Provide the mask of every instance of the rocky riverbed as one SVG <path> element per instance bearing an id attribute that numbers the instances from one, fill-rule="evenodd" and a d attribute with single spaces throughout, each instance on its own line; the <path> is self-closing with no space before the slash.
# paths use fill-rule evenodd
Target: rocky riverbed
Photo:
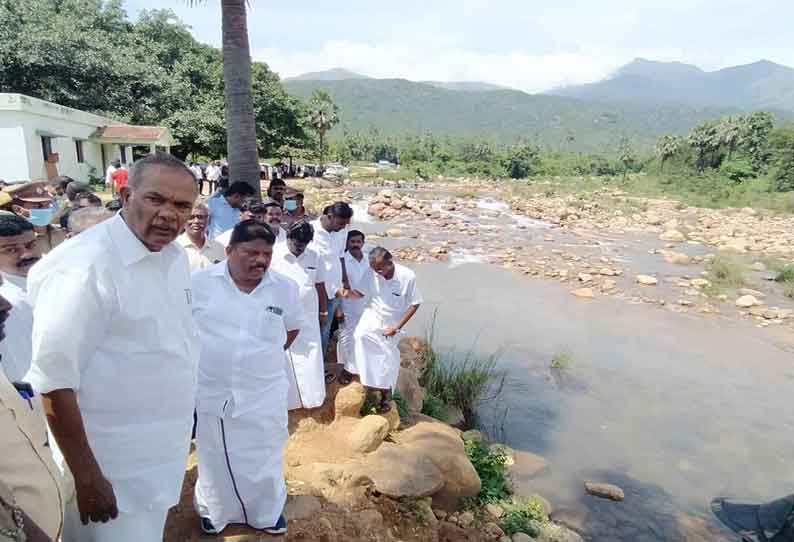
<path id="1" fill-rule="evenodd" d="M 370 221 L 370 241 L 392 247 L 399 258 L 407 262 L 456 261 L 482 261 L 506 268 L 529 278 L 556 282 L 581 301 L 609 295 L 633 303 L 648 303 L 676 312 L 710 316 L 750 318 L 760 327 L 775 326 L 794 328 L 794 298 L 794 291 L 772 280 L 776 275 L 772 268 L 794 263 L 794 217 L 771 214 L 753 209 L 709 209 L 685 207 L 672 200 L 635 198 L 617 191 L 604 189 L 588 196 L 520 195 L 515 183 L 471 179 L 430 183 L 349 182 L 342 186 L 324 181 L 301 181 L 309 200 L 318 210 L 328 202 L 341 199 L 354 203 L 358 215 L 365 213 Z M 724 287 L 709 273 L 715 259 L 732 262 L 743 268 L 743 284 Z"/>

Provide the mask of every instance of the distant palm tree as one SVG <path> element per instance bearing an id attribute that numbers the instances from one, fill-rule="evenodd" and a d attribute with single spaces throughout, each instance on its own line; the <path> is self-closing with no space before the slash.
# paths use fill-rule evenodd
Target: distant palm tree
<path id="1" fill-rule="evenodd" d="M 736 116 L 729 116 L 721 120 L 717 127 L 717 133 L 719 141 L 728 146 L 728 159 L 730 160 L 737 147 L 742 144 L 745 135 L 747 131 L 747 119 L 741 114 Z"/>
<path id="2" fill-rule="evenodd" d="M 252 91 L 251 58 L 247 27 L 246 0 L 221 0 L 222 16 L 222 39 L 226 128 L 227 132 L 227 153 L 229 164 L 229 183 L 243 181 L 254 187 L 256 194 L 260 196 L 260 169 L 258 160 L 256 130 Z M 191 5 L 205 4 L 207 0 L 185 0 Z"/>
<path id="3" fill-rule="evenodd" d="M 326 91 L 318 89 L 314 91 L 309 102 L 310 118 L 311 125 L 319 137 L 320 157 L 321 165 L 324 165 L 325 155 L 325 135 L 330 130 L 339 122 L 338 111 L 338 107 L 333 101 L 331 97 Z"/>

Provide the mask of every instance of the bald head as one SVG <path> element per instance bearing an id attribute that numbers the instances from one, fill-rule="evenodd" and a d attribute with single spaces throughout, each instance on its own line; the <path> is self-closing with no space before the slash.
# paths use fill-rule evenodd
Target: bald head
<path id="1" fill-rule="evenodd" d="M 195 183 L 195 177 L 186 164 L 177 158 L 167 153 L 158 152 L 149 155 L 135 162 L 130 170 L 128 183 L 132 189 L 138 188 L 147 177 L 153 174 L 155 169 L 160 171 L 169 170 L 175 173 L 182 173 L 191 183 Z"/>

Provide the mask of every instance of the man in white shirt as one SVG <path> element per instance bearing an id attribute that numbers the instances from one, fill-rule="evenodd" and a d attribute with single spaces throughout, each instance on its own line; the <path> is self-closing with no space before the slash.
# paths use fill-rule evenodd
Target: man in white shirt
<path id="1" fill-rule="evenodd" d="M 203 532 L 220 533 L 229 523 L 242 523 L 271 534 L 286 533 L 286 522 L 282 514 L 286 499 L 286 487 L 283 472 L 283 449 L 288 437 L 287 422 L 287 384 L 285 351 L 293 343 L 301 327 L 302 314 L 297 285 L 293 281 L 270 269 L 274 237 L 268 226 L 255 220 L 245 220 L 235 227 L 227 250 L 227 260 L 195 274 L 192 279 L 194 298 L 193 312 L 199 328 L 201 343 L 196 407 L 198 420 L 197 426 L 198 478 L 195 490 L 195 501 Z"/>
<path id="2" fill-rule="evenodd" d="M 355 367 L 364 386 L 381 392 L 380 412 L 390 411 L 391 390 L 396 386 L 400 365 L 400 356 L 397 336 L 416 312 L 423 301 L 422 296 L 417 286 L 414 272 L 399 264 L 394 263 L 391 253 L 383 247 L 376 247 L 369 253 L 369 262 L 373 271 L 356 291 L 356 295 L 364 295 L 369 301 L 354 332 Z"/>
<path id="3" fill-rule="evenodd" d="M 207 165 L 205 173 L 208 182 L 209 188 L 209 192 L 211 195 L 216 187 L 217 189 L 217 184 L 221 176 L 221 168 L 219 162 L 212 162 Z"/>
<path id="4" fill-rule="evenodd" d="M 355 366 L 353 333 L 368 302 L 367 298 L 350 295 L 341 299 L 342 317 L 339 323 L 339 339 L 337 343 L 337 360 L 343 367 L 339 380 L 342 385 L 350 384 L 353 375 L 359 373 Z M 372 273 L 368 259 L 364 253 L 365 234 L 358 230 L 352 230 L 348 232 L 346 253 L 344 259 L 351 290 L 359 289 L 364 281 L 367 280 L 367 274 Z"/>
<path id="5" fill-rule="evenodd" d="M 106 189 L 110 189 L 111 193 L 115 195 L 115 187 L 112 176 L 121 166 L 121 161 L 115 158 L 108 166 L 106 170 L 105 181 Z"/>
<path id="6" fill-rule="evenodd" d="M 275 250 L 286 249 L 287 234 L 285 229 L 281 226 L 282 222 L 282 216 L 283 212 L 281 203 L 273 199 L 267 199 L 263 201 L 265 208 L 265 215 L 264 220 L 270 227 L 276 237 Z"/>
<path id="7" fill-rule="evenodd" d="M 336 314 L 340 298 L 348 294 L 350 287 L 347 276 L 344 261 L 344 252 L 346 247 L 347 233 L 347 228 L 353 215 L 353 210 L 347 203 L 337 202 L 324 208 L 322 216 L 311 223 L 314 229 L 314 236 L 312 247 L 318 252 L 325 262 L 326 272 L 325 281 L 328 298 L 327 302 L 329 318 L 321 327 L 321 334 L 323 354 L 327 351 L 333 320 Z"/>
<path id="8" fill-rule="evenodd" d="M 29 298 L 34 310 L 32 366 L 26 378 L 42 397 L 49 424 L 58 446 L 75 479 L 76 499 L 66 507 L 63 542 L 160 542 L 168 509 L 178 502 L 190 440 L 199 344 L 192 316 L 189 265 L 184 251 L 174 242 L 189 216 L 198 192 L 191 172 L 181 161 L 167 154 L 152 154 L 134 163 L 128 183 L 122 190 L 123 209 L 119 214 L 58 246 L 33 268 L 29 277 Z"/>
<path id="9" fill-rule="evenodd" d="M 266 211 L 264 203 L 254 197 L 249 197 L 244 200 L 240 208 L 240 221 L 246 220 L 255 219 L 261 222 L 265 222 Z M 214 239 L 225 248 L 229 245 L 234 228 L 233 226 L 222 233 Z"/>
<path id="10" fill-rule="evenodd" d="M 33 225 L 25 219 L 15 215 L 1 214 L 0 219 L 0 273 L 4 281 L 0 289 L 0 294 L 8 300 L 14 308 L 6 324 L 7 338 L 0 345 L 0 367 L 11 382 L 22 381 L 30 366 L 32 357 L 32 346 L 31 337 L 33 326 L 33 310 L 27 299 L 27 278 L 29 270 L 42 258 L 40 246 L 37 241 Z"/>
<path id="11" fill-rule="evenodd" d="M 301 221 L 292 224 L 288 230 L 285 250 L 274 250 L 272 269 L 288 277 L 298 284 L 303 315 L 303 323 L 297 338 L 288 351 L 288 371 L 289 387 L 288 406 L 289 410 L 301 408 L 316 408 L 322 406 L 326 395 L 323 354 L 321 348 L 320 323 L 328 320 L 327 303 L 327 296 L 324 284 L 325 269 L 322 260 L 317 252 L 309 246 L 313 238 L 313 227 L 307 222 Z"/>
<path id="12" fill-rule="evenodd" d="M 193 207 L 184 232 L 177 238 L 177 242 L 186 250 L 191 271 L 194 271 L 208 267 L 225 259 L 225 247 L 215 239 L 209 239 L 206 234 L 209 217 L 209 208 L 203 203 L 198 203 Z"/>

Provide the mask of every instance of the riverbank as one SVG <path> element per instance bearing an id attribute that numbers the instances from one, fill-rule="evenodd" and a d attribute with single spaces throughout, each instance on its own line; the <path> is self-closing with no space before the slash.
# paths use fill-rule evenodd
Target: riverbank
<path id="1" fill-rule="evenodd" d="M 387 415 L 366 414 L 364 389 L 357 381 L 342 387 L 332 383 L 324 406 L 311 411 L 290 412 L 290 435 L 285 454 L 285 473 L 289 494 L 285 515 L 290 522 L 287 537 L 270 537 L 243 527 L 230 527 L 220 536 L 203 535 L 198 528 L 198 518 L 193 510 L 192 494 L 197 474 L 195 454 L 191 454 L 180 503 L 171 513 L 166 528 L 165 542 L 234 541 L 324 541 L 495 542 L 505 539 L 505 530 L 521 532 L 515 518 L 508 521 L 510 496 L 503 506 L 478 504 L 477 498 L 483 486 L 479 475 L 466 452 L 466 438 L 475 439 L 486 447 L 481 434 L 464 434 L 459 430 L 421 413 L 425 390 L 418 383 L 427 344 L 418 338 L 404 338 L 401 342 L 401 375 L 398 390 L 404 403 L 400 408 L 394 403 Z M 533 533 L 540 541 L 577 542 L 582 539 L 575 533 L 548 521 L 550 506 L 538 511 Z M 500 447 L 506 462 L 526 470 L 528 457 Z"/>

